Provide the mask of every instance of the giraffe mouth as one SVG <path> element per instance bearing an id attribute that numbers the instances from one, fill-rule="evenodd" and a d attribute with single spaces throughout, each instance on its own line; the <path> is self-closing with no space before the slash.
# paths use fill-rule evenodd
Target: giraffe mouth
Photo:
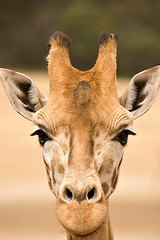
<path id="1" fill-rule="evenodd" d="M 107 214 L 107 206 L 105 198 L 100 202 L 96 203 L 89 203 L 89 202 L 85 200 L 80 203 L 74 200 L 72 203 L 68 204 L 64 202 L 59 199 L 57 199 L 56 210 L 57 217 L 62 226 L 68 231 L 76 235 L 84 235 L 89 234 L 95 231 L 105 222 Z"/>

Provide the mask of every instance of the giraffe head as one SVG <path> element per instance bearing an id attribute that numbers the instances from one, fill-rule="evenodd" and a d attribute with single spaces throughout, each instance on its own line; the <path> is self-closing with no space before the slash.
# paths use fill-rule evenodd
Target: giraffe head
<path id="1" fill-rule="evenodd" d="M 70 232 L 77 235 L 83 235 L 91 233 L 98 229 L 105 221 L 108 214 L 108 198 L 116 187 L 119 171 L 123 155 L 123 151 L 128 139 L 128 135 L 135 135 L 132 129 L 133 120 L 145 113 L 150 107 L 154 100 L 158 90 L 160 79 L 160 66 L 149 69 L 138 74 L 133 77 L 128 88 L 121 97 L 117 97 L 116 64 L 117 36 L 115 34 L 104 32 L 99 36 L 99 52 L 97 60 L 93 68 L 87 71 L 81 71 L 72 67 L 69 57 L 69 51 L 70 41 L 67 35 L 57 31 L 50 39 L 50 50 L 47 58 L 48 62 L 48 69 L 50 81 L 50 95 L 48 101 L 39 91 L 31 79 L 24 75 L 19 73 L 4 69 L 0 69 L 0 76 L 13 107 L 23 116 L 33 122 L 34 126 L 34 131 L 31 135 L 38 135 L 40 144 L 43 150 L 43 157 L 47 172 L 49 185 L 51 190 L 57 198 L 57 205 L 56 210 L 57 216 L 61 224 Z"/>

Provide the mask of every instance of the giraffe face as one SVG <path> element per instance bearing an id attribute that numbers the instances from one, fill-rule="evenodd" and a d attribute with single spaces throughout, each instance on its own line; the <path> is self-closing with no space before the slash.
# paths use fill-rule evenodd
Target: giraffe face
<path id="1" fill-rule="evenodd" d="M 120 164 L 122 160 L 124 147 L 127 143 L 128 134 L 134 134 L 132 130 L 132 115 L 122 107 L 119 104 L 117 109 L 117 101 L 113 106 L 112 111 L 107 115 L 108 109 L 105 116 L 105 122 L 100 114 L 95 114 L 97 106 L 87 108 L 85 106 L 80 110 L 70 113 L 69 119 L 68 116 L 63 123 L 61 118 L 60 124 L 53 118 L 54 114 L 47 110 L 51 107 L 49 103 L 43 108 L 35 114 L 34 118 L 35 128 L 32 135 L 38 135 L 40 144 L 43 150 L 43 155 L 48 177 L 49 186 L 57 198 L 57 216 L 62 225 L 71 232 L 80 235 L 87 234 L 97 229 L 103 222 L 107 213 L 107 200 L 110 195 L 115 189 L 117 182 Z M 77 218 L 79 211 L 82 214 Z M 87 218 L 88 225 L 84 224 Z M 66 123 L 68 118 L 68 123 Z"/>
<path id="2" fill-rule="evenodd" d="M 42 148 L 43 152 L 43 156 L 46 167 L 48 177 L 49 185 L 52 191 L 55 195 L 57 197 L 60 187 L 63 178 L 65 174 L 71 171 L 71 160 L 73 166 L 75 165 L 74 160 L 78 165 L 79 170 L 84 161 L 86 161 L 86 166 L 88 161 L 89 162 L 88 166 L 92 165 L 93 169 L 96 174 L 100 178 L 100 182 L 106 198 L 115 190 L 116 185 L 118 177 L 119 168 L 121 164 L 123 156 L 123 150 L 126 144 L 128 139 L 128 135 L 134 135 L 134 132 L 132 130 L 132 121 L 128 113 L 128 124 L 123 124 L 120 129 L 114 133 L 108 136 L 108 132 L 106 128 L 102 123 L 98 123 L 93 126 L 91 130 L 92 134 L 89 137 L 87 145 L 84 140 L 79 148 L 83 148 L 83 144 L 88 146 L 91 150 L 90 151 L 90 156 L 86 157 L 85 154 L 80 157 L 75 157 L 75 159 L 71 159 L 71 153 L 74 152 L 74 148 L 73 144 L 74 140 L 73 132 L 74 132 L 70 126 L 66 125 L 58 127 L 54 135 L 49 134 L 44 130 L 37 125 L 35 127 L 34 131 L 32 135 L 38 135 L 40 144 Z M 73 173 L 70 173 L 72 177 L 73 177 Z M 86 168 L 85 172 L 88 171 Z"/>
<path id="3" fill-rule="evenodd" d="M 105 220 L 108 213 L 107 203 L 107 199 L 114 190 L 117 182 L 119 168 L 123 153 L 123 148 L 126 143 L 128 135 L 131 134 L 132 115 L 124 108 L 119 104 L 116 89 L 116 39 L 114 35 L 106 35 L 102 39 L 98 58 L 94 68 L 88 71 L 83 72 L 71 66 L 68 54 L 68 49 L 65 36 L 55 36 L 50 40 L 51 46 L 48 57 L 48 68 L 50 79 L 50 97 L 47 104 L 33 115 L 33 123 L 40 129 L 35 131 L 32 135 L 38 134 L 40 143 L 43 148 L 43 154 L 48 176 L 50 188 L 57 198 L 57 216 L 60 222 L 68 231 L 77 235 L 84 235 L 92 232 L 99 228 Z M 104 55 L 106 49 L 108 51 L 105 58 Z M 108 65 L 108 69 L 104 70 L 106 65 Z"/>

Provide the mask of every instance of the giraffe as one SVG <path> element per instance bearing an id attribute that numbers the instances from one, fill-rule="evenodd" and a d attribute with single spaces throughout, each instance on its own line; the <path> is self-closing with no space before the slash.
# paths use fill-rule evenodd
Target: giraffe
<path id="1" fill-rule="evenodd" d="M 122 161 L 124 148 L 127 143 L 129 135 L 135 135 L 132 125 L 134 120 L 146 112 L 151 106 L 157 94 L 160 82 L 160 66 L 154 67 L 136 74 L 131 80 L 128 87 L 122 96 L 118 97 L 117 91 L 116 70 L 117 35 L 103 30 L 99 37 L 99 53 L 95 64 L 92 69 L 84 72 L 72 67 L 69 56 L 70 40 L 68 36 L 61 32 L 55 32 L 50 39 L 50 49 L 47 57 L 50 82 L 50 94 L 48 99 L 43 96 L 34 83 L 29 77 L 23 74 L 2 68 L 0 70 L 0 76 L 7 94 L 11 103 L 17 112 L 27 119 L 33 122 L 34 130 L 31 136 L 37 135 L 43 152 L 43 158 L 47 173 L 49 186 L 51 190 L 57 198 L 56 207 L 56 214 L 59 221 L 66 230 L 67 240 L 112 240 L 114 239 L 109 216 L 109 197 L 114 191 L 116 187 L 118 179 L 120 166 Z"/>

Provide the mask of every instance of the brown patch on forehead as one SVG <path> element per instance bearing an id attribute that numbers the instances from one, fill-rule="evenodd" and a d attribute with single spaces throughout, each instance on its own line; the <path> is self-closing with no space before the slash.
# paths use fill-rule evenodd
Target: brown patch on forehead
<path id="1" fill-rule="evenodd" d="M 83 81 L 79 82 L 74 90 L 74 97 L 76 106 L 79 107 L 83 105 L 83 106 L 87 104 L 89 104 L 89 103 L 91 100 L 92 93 L 91 88 L 89 84 L 90 83 L 84 82 L 86 81 Z"/>
<path id="2" fill-rule="evenodd" d="M 102 189 L 103 189 L 105 195 L 106 195 L 109 189 L 109 187 L 107 183 L 103 183 L 102 185 Z"/>

